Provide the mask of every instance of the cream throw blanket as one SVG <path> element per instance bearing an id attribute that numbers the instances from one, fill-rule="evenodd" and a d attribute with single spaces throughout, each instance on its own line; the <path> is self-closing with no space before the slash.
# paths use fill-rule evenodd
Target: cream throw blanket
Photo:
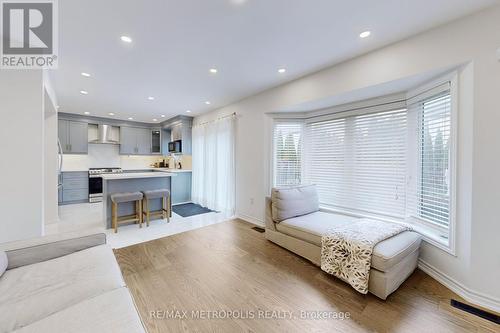
<path id="1" fill-rule="evenodd" d="M 331 229 L 322 237 L 321 262 L 321 269 L 326 272 L 335 276 L 348 283 L 355 289 L 361 293 L 366 294 L 368 291 L 368 285 L 372 254 L 374 246 L 378 243 L 386 239 L 408 230 L 413 230 L 410 226 L 402 224 L 391 223 L 368 219 L 362 219 L 354 223 Z"/>

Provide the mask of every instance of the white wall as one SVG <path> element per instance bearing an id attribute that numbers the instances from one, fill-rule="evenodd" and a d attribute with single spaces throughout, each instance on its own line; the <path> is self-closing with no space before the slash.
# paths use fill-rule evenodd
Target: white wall
<path id="1" fill-rule="evenodd" d="M 422 251 L 423 267 L 443 282 L 472 301 L 500 312 L 500 248 L 499 244 L 500 226 L 497 207 L 500 200 L 500 154 L 497 147 L 500 143 L 500 102 L 498 96 L 500 85 L 500 64 L 494 55 L 500 44 L 500 5 L 348 61 L 246 99 L 210 113 L 195 118 L 195 124 L 234 112 L 238 113 L 236 145 L 236 210 L 238 215 L 251 221 L 262 222 L 264 218 L 264 197 L 269 190 L 270 119 L 265 113 L 308 102 L 444 68 L 466 64 L 460 71 L 460 97 L 458 186 L 457 221 L 458 226 L 457 257 L 453 256 L 428 244 L 424 244 Z"/>
<path id="2" fill-rule="evenodd" d="M 58 193 L 57 189 L 58 179 L 58 160 L 57 137 L 57 112 L 55 104 L 52 100 L 48 92 L 44 88 L 44 150 L 45 148 L 44 159 L 45 168 L 44 173 L 44 208 L 45 224 L 57 222 L 59 218 L 58 215 Z"/>
<path id="3" fill-rule="evenodd" d="M 2 156 L 0 163 L 0 210 L 2 214 L 0 221 L 0 242 L 39 236 L 43 233 L 44 208 L 43 201 L 44 190 L 43 186 L 44 172 L 44 134 L 43 93 L 42 72 L 38 70 L 1 70 L 0 75 L 0 141 Z"/>

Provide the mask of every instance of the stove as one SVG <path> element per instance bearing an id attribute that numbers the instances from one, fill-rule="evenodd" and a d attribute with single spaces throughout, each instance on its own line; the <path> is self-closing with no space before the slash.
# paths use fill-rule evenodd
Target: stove
<path id="1" fill-rule="evenodd" d="M 93 203 L 96 202 L 103 202 L 102 185 L 102 179 L 101 175 L 104 174 L 120 173 L 123 172 L 121 168 L 89 168 L 89 202 Z"/>

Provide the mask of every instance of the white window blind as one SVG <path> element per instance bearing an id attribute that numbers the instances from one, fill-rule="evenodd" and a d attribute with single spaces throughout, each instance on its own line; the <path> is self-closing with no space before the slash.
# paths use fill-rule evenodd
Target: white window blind
<path id="1" fill-rule="evenodd" d="M 419 167 L 417 171 L 416 210 L 418 217 L 441 227 L 448 228 L 450 221 L 450 165 L 451 109 L 451 100 L 450 91 L 424 100 L 416 104 L 417 109 L 417 125 L 419 129 L 418 142 L 418 155 Z"/>
<path id="2" fill-rule="evenodd" d="M 273 144 L 274 158 L 274 177 L 273 186 L 280 187 L 292 186 L 301 184 L 302 180 L 302 131 L 303 127 L 302 123 L 292 122 L 277 122 L 274 126 Z"/>
<path id="3" fill-rule="evenodd" d="M 306 128 L 307 138 L 307 158 L 306 181 L 316 184 L 321 204 L 337 208 L 401 218 L 405 216 L 405 188 L 406 166 L 407 113 L 405 109 L 386 111 L 309 123 Z"/>

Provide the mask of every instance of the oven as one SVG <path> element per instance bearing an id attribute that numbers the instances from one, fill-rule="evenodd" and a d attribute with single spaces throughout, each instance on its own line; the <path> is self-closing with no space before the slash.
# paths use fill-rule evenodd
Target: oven
<path id="1" fill-rule="evenodd" d="M 103 197 L 102 188 L 102 177 L 98 174 L 89 174 L 89 202 L 102 202 L 102 195 Z"/>
<path id="2" fill-rule="evenodd" d="M 121 168 L 89 168 L 89 202 L 93 203 L 96 202 L 103 202 L 103 183 L 102 174 L 119 173 L 123 172 Z"/>

